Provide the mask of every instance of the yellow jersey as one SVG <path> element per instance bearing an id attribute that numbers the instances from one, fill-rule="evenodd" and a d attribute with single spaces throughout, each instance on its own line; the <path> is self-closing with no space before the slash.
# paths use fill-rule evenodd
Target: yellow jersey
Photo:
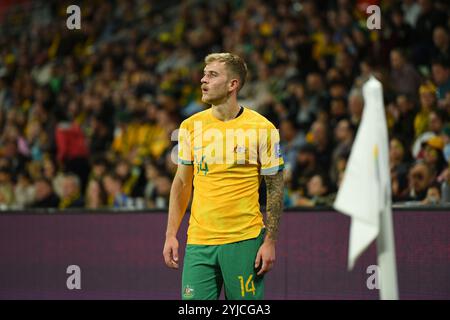
<path id="1" fill-rule="evenodd" d="M 263 218 L 259 205 L 259 188 L 262 175 L 272 175 L 283 169 L 284 163 L 280 152 L 279 137 L 278 131 L 272 123 L 260 114 L 248 108 L 243 108 L 243 112 L 236 118 L 225 122 L 214 117 L 211 109 L 200 112 L 183 121 L 180 126 L 178 137 L 178 159 L 179 165 L 193 165 L 194 174 L 193 185 L 193 197 L 188 232 L 187 244 L 216 245 L 236 242 L 257 237 L 264 225 Z"/>

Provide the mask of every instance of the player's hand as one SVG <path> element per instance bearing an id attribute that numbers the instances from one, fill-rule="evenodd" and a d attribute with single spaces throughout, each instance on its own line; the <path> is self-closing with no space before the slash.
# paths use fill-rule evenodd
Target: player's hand
<path id="1" fill-rule="evenodd" d="M 271 270 L 275 261 L 275 241 L 266 238 L 266 239 L 259 249 L 257 253 L 256 259 L 255 262 L 255 269 L 259 268 L 260 264 L 262 266 L 261 267 L 257 274 L 258 276 L 266 273 Z"/>
<path id="2" fill-rule="evenodd" d="M 178 269 L 179 265 L 178 264 L 178 246 L 179 246 L 177 238 L 172 236 L 173 237 L 167 237 L 165 243 L 164 247 L 163 252 L 164 259 L 166 264 L 169 268 Z"/>

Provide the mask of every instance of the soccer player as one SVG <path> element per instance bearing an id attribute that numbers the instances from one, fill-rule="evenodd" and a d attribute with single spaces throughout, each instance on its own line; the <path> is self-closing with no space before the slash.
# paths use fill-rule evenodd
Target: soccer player
<path id="1" fill-rule="evenodd" d="M 271 122 L 253 110 L 237 105 L 237 94 L 244 84 L 247 71 L 246 63 L 238 56 L 228 53 L 213 53 L 205 57 L 204 75 L 201 81 L 202 101 L 212 106 L 208 109 L 200 112 L 183 121 L 179 131 L 178 167 L 171 189 L 166 237 L 163 254 L 166 265 L 177 270 L 179 266 L 178 251 L 179 245 L 176 235 L 193 191 L 193 195 L 182 277 L 182 299 L 218 299 L 223 285 L 226 299 L 264 299 L 264 276 L 273 266 L 280 219 L 283 208 L 283 179 L 282 172 L 284 165 L 280 152 L 278 131 Z M 265 224 L 260 210 L 258 190 L 263 175 L 267 190 L 267 210 Z"/>

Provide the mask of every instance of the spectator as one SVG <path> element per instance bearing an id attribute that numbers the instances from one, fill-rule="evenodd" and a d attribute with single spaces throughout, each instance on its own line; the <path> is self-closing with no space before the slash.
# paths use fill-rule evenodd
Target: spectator
<path id="1" fill-rule="evenodd" d="M 447 28 L 442 25 L 438 25 L 440 26 L 435 27 L 433 31 L 433 45 L 431 53 L 432 61 L 440 61 L 438 60 L 449 61 L 450 59 L 450 43 L 449 32 Z"/>
<path id="2" fill-rule="evenodd" d="M 336 99 L 344 99 L 347 95 L 347 90 L 346 85 L 343 81 L 338 79 L 339 80 L 333 80 L 329 83 L 328 87 L 329 95 L 331 99 L 331 100 Z M 338 72 L 340 78 L 340 74 L 338 70 Z"/>
<path id="3" fill-rule="evenodd" d="M 128 207 L 129 198 L 123 191 L 122 181 L 120 177 L 114 172 L 110 172 L 103 176 L 102 183 L 107 195 L 107 206 L 110 208 L 124 208 Z"/>
<path id="4" fill-rule="evenodd" d="M 56 136 L 57 154 L 57 159 L 60 165 L 62 165 L 67 172 L 72 172 L 78 176 L 80 180 L 80 191 L 84 190 L 87 181 L 89 170 L 89 162 L 88 160 L 89 152 L 85 135 L 82 130 L 79 124 L 73 122 L 71 123 L 60 123 L 56 129 L 55 136 Z M 65 198 L 64 194 L 62 198 Z"/>
<path id="5" fill-rule="evenodd" d="M 391 10 L 389 25 L 390 23 L 390 34 L 389 43 L 390 47 L 397 47 L 403 49 L 408 49 L 412 39 L 413 34 L 413 30 L 411 26 L 405 19 L 404 14 L 402 9 L 394 7 L 392 11 Z"/>
<path id="6" fill-rule="evenodd" d="M 144 191 L 144 197 L 146 205 L 146 206 L 150 208 L 155 206 L 152 197 L 153 197 L 156 186 L 156 181 L 159 176 L 159 172 L 163 171 L 157 166 L 155 162 L 148 160 L 145 164 L 146 185 Z"/>
<path id="7" fill-rule="evenodd" d="M 400 94 L 404 94 L 409 95 L 413 97 L 417 97 L 417 92 L 421 82 L 420 76 L 411 64 L 407 62 L 405 55 L 402 50 L 397 48 L 391 51 L 390 56 L 391 67 L 392 69 L 390 76 L 390 83 L 393 90 L 396 95 Z"/>
<path id="8" fill-rule="evenodd" d="M 373 75 L 376 74 L 376 70 L 374 66 L 375 62 L 374 59 L 373 59 L 369 57 L 362 60 L 359 65 L 360 71 L 360 75 L 356 77 L 353 84 L 355 88 L 361 88 L 366 81 Z M 377 78 L 381 78 L 379 77 L 377 76 Z"/>
<path id="9" fill-rule="evenodd" d="M 350 119 L 352 125 L 358 128 L 359 125 L 362 118 L 362 116 L 364 105 L 364 99 L 361 90 L 355 88 L 350 91 L 348 101 L 348 111 Z"/>
<path id="10" fill-rule="evenodd" d="M 445 98 L 441 103 L 440 107 L 444 110 L 450 115 L 450 91 L 448 91 L 445 96 Z"/>
<path id="11" fill-rule="evenodd" d="M 405 159 L 405 151 L 404 147 L 402 143 L 399 139 L 395 138 L 391 138 L 389 146 L 389 158 L 390 170 L 392 182 L 392 194 L 394 199 L 396 200 L 400 197 L 400 192 L 406 188 L 407 186 L 408 165 Z"/>
<path id="12" fill-rule="evenodd" d="M 428 187 L 426 196 L 424 200 L 421 203 L 425 205 L 437 205 L 440 203 L 441 199 L 441 194 L 440 185 L 437 183 L 433 183 Z"/>
<path id="13" fill-rule="evenodd" d="M 449 117 L 446 111 L 438 109 L 437 109 L 430 112 L 429 117 L 428 127 L 429 131 L 435 134 L 436 135 L 440 135 L 442 131 L 447 123 Z"/>
<path id="14" fill-rule="evenodd" d="M 89 180 L 95 179 L 97 180 L 101 180 L 101 179 L 106 172 L 107 172 L 109 164 L 105 157 L 101 154 L 96 154 L 96 155 L 92 157 L 91 166 L 91 171 L 89 175 Z"/>
<path id="15" fill-rule="evenodd" d="M 314 106 L 309 102 L 309 98 L 306 93 L 304 85 L 299 80 L 293 79 L 288 85 L 287 89 L 288 93 L 287 97 L 283 100 L 283 104 L 287 109 L 286 113 L 286 117 L 291 119 L 295 119 L 299 129 L 304 131 L 308 130 L 312 123 L 316 118 L 318 109 L 314 109 Z"/>
<path id="16" fill-rule="evenodd" d="M 394 118 L 394 122 L 392 130 L 392 134 L 400 139 L 402 143 L 408 146 L 412 144 L 414 137 L 414 119 L 417 112 L 414 105 L 414 100 L 410 97 L 406 95 L 398 95 L 396 98 L 394 110 L 391 114 Z"/>
<path id="17" fill-rule="evenodd" d="M 280 134 L 281 140 L 280 147 L 283 157 L 285 164 L 286 170 L 292 170 L 295 164 L 298 151 L 301 145 L 305 143 L 305 139 L 304 135 L 299 131 L 295 122 L 292 118 L 288 118 L 283 120 L 280 125 Z"/>
<path id="18" fill-rule="evenodd" d="M 436 109 L 438 110 L 433 110 L 429 112 L 428 116 L 428 120 L 427 131 L 423 133 L 415 140 L 414 144 L 415 152 L 413 150 L 415 159 L 422 159 L 424 155 L 424 147 L 430 138 L 440 135 L 443 129 L 446 122 L 447 116 L 446 112 L 442 110 Z"/>
<path id="19" fill-rule="evenodd" d="M 307 135 L 306 140 L 316 146 L 317 158 L 318 164 L 321 170 L 325 170 L 330 167 L 331 159 L 332 143 L 331 138 L 329 132 L 330 129 L 326 123 L 318 120 L 316 120 L 311 127 L 310 131 Z"/>
<path id="20" fill-rule="evenodd" d="M 81 193 L 81 182 L 78 176 L 72 173 L 69 173 L 64 176 L 62 183 L 62 197 L 58 205 L 59 209 L 74 208 L 84 208 L 84 200 Z"/>
<path id="21" fill-rule="evenodd" d="M 307 182 L 312 176 L 320 170 L 317 159 L 317 150 L 314 144 L 307 143 L 301 146 L 297 154 L 296 164 L 295 165 L 292 172 L 292 182 L 291 187 L 292 191 L 300 196 L 306 195 L 307 189 L 306 191 Z"/>
<path id="22" fill-rule="evenodd" d="M 310 178 L 307 184 L 307 197 L 301 197 L 295 201 L 296 206 L 305 206 L 309 207 L 314 206 L 332 206 L 335 196 L 334 194 L 329 195 L 329 184 L 326 179 L 324 175 L 316 174 Z"/>
<path id="23" fill-rule="evenodd" d="M 446 93 L 450 91 L 450 67 L 449 62 L 442 59 L 439 59 L 432 62 L 432 71 L 433 79 L 438 86 L 436 92 L 439 106 L 442 107 L 445 97 Z"/>
<path id="24" fill-rule="evenodd" d="M 443 153 L 444 143 L 443 139 L 439 136 L 433 136 L 425 143 L 423 159 L 429 168 L 431 172 L 434 176 L 438 176 L 446 167 L 446 162 Z"/>
<path id="25" fill-rule="evenodd" d="M 314 110 L 319 110 L 324 108 L 326 99 L 324 84 L 323 78 L 321 74 L 317 72 L 312 72 L 308 74 L 306 79 L 307 95 L 309 98 L 310 109 Z"/>
<path id="26" fill-rule="evenodd" d="M 60 170 L 58 168 L 57 164 L 53 158 L 49 155 L 45 154 L 43 158 L 42 165 L 42 176 L 50 181 L 51 181 L 54 190 L 60 199 L 61 198 L 63 197 L 62 190 L 62 182 L 64 179 L 64 173 Z"/>
<path id="27" fill-rule="evenodd" d="M 263 114 L 267 113 L 267 108 L 272 98 L 271 94 L 269 69 L 267 65 L 262 61 L 254 61 L 258 64 L 258 68 L 256 74 L 256 79 L 253 81 L 251 81 L 249 86 L 244 86 L 242 92 L 239 93 L 246 98 L 240 101 L 244 104 L 251 106 L 255 110 Z"/>
<path id="28" fill-rule="evenodd" d="M 171 182 L 170 176 L 166 174 L 162 174 L 157 177 L 155 181 L 155 188 L 150 198 L 149 204 L 150 204 L 149 208 L 167 209 L 169 205 L 169 198 L 170 194 Z"/>
<path id="29" fill-rule="evenodd" d="M 432 39 L 433 31 L 437 25 L 445 25 L 447 22 L 447 13 L 439 10 L 435 9 L 431 0 L 419 0 L 418 2 L 421 8 L 421 10 L 415 26 L 415 43 L 414 47 L 415 63 L 418 64 L 427 64 L 429 61 L 430 53 L 430 49 L 432 46 Z"/>
<path id="30" fill-rule="evenodd" d="M 14 188 L 13 183 L 11 177 L 10 169 L 7 167 L 0 167 L 0 208 L 3 209 L 11 208 L 13 206 L 14 202 Z"/>
<path id="31" fill-rule="evenodd" d="M 89 154 L 101 153 L 105 153 L 109 148 L 111 144 L 112 140 L 112 134 L 104 120 L 97 116 L 98 117 L 92 117 L 90 121 L 90 129 L 91 131 L 89 139 Z"/>
<path id="32" fill-rule="evenodd" d="M 20 153 L 18 147 L 18 143 L 16 139 L 8 138 L 3 144 L 3 148 L 0 147 L 0 155 L 6 159 L 8 159 L 9 165 L 9 170 L 11 170 L 12 177 L 17 177 L 18 173 L 25 171 L 27 159 L 27 157 Z"/>
<path id="33" fill-rule="evenodd" d="M 121 115 L 120 122 L 115 135 L 112 145 L 112 149 L 118 156 L 126 159 L 134 165 L 140 165 L 145 157 L 150 156 L 156 158 L 160 157 L 165 150 L 169 143 L 168 138 L 164 130 L 164 127 L 158 124 L 145 124 L 141 122 L 142 116 L 140 113 L 136 112 L 132 115 L 125 113 Z M 157 112 L 161 114 L 165 112 Z"/>
<path id="34" fill-rule="evenodd" d="M 85 207 L 89 209 L 101 209 L 105 207 L 106 205 L 106 195 L 102 185 L 101 180 L 97 179 L 91 179 L 88 183 L 86 190 L 85 199 L 86 199 L 85 203 Z"/>
<path id="35" fill-rule="evenodd" d="M 27 208 L 34 201 L 35 193 L 35 189 L 32 182 L 31 178 L 26 171 L 19 174 L 17 182 L 15 185 L 14 189 L 15 207 L 19 209 Z"/>
<path id="36" fill-rule="evenodd" d="M 29 150 L 29 154 L 32 160 L 37 161 L 41 161 L 45 152 L 49 150 L 49 139 L 47 133 L 43 130 L 41 121 L 36 120 L 29 120 L 26 130 L 26 140 L 27 146 Z"/>
<path id="37" fill-rule="evenodd" d="M 416 138 L 423 134 L 428 129 L 429 117 L 430 112 L 436 107 L 436 86 L 430 82 L 420 85 L 420 91 L 419 89 L 420 97 L 420 110 L 416 115 L 414 119 L 415 136 Z"/>
<path id="38" fill-rule="evenodd" d="M 57 208 L 60 202 L 60 199 L 56 193 L 54 192 L 52 183 L 49 179 L 41 177 L 34 181 L 35 196 L 34 201 L 30 207 L 33 208 Z"/>
<path id="39" fill-rule="evenodd" d="M 118 178 L 121 180 L 122 190 L 126 195 L 130 197 L 134 197 L 141 196 L 141 186 L 139 185 L 141 173 L 141 170 L 139 166 L 133 166 L 125 159 L 120 159 L 115 166 L 114 171 Z"/>
<path id="40" fill-rule="evenodd" d="M 428 188 L 432 183 L 434 178 L 429 167 L 423 162 L 417 162 L 409 169 L 408 176 L 408 187 L 402 192 L 399 201 L 421 201 L 425 199 L 427 192 Z"/>
<path id="41" fill-rule="evenodd" d="M 330 177 L 332 182 L 336 183 L 338 175 L 338 159 L 350 153 L 354 138 L 355 134 L 355 129 L 348 119 L 341 119 L 338 123 L 334 131 L 335 145 L 332 154 L 331 158 Z"/>
<path id="42" fill-rule="evenodd" d="M 345 99 L 343 98 L 333 98 L 330 102 L 330 119 L 329 124 L 330 122 L 330 127 L 333 129 L 337 126 L 338 122 L 345 118 L 347 118 L 348 114 L 347 113 L 347 104 Z"/>

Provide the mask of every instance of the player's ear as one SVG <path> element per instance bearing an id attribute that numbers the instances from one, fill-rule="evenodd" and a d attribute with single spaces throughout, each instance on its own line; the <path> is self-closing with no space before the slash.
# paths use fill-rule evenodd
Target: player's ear
<path id="1" fill-rule="evenodd" d="M 230 91 L 237 90 L 239 86 L 239 80 L 237 78 L 233 78 L 232 80 L 231 78 L 229 85 L 229 89 Z"/>

